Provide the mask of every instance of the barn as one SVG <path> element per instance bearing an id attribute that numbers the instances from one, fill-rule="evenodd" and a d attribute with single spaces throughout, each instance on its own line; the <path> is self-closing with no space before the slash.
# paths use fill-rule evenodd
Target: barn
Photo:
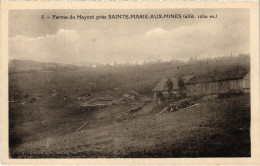
<path id="1" fill-rule="evenodd" d="M 217 73 L 202 75 L 198 75 L 193 77 L 185 84 L 186 88 L 186 95 L 189 96 L 210 95 L 214 94 L 229 93 L 227 92 L 239 93 L 243 92 L 246 93 L 250 93 L 250 72 L 249 72 L 245 70 L 236 70 L 238 71 L 233 71 L 221 73 Z"/>

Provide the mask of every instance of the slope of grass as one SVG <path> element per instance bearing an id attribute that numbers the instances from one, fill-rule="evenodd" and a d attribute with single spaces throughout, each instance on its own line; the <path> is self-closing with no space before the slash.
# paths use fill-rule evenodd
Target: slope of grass
<path id="1" fill-rule="evenodd" d="M 11 148 L 11 156 L 21 158 L 57 158 L 70 157 L 74 158 L 87 157 L 161 157 L 250 157 L 250 100 L 249 95 L 243 95 L 241 96 L 234 96 L 201 103 L 196 107 L 191 108 L 174 112 L 168 112 L 158 115 L 151 113 L 140 115 L 135 114 L 123 120 L 118 120 L 116 115 L 123 112 L 117 111 L 125 107 L 115 107 L 99 110 L 92 110 L 92 113 L 84 117 L 85 112 L 79 112 L 75 114 L 75 120 L 78 119 L 77 125 L 79 126 L 88 120 L 88 124 L 81 132 L 74 133 L 73 130 L 62 133 L 58 130 L 64 130 L 71 128 L 64 123 L 64 127 L 57 127 L 57 130 L 46 131 L 45 138 L 38 140 L 24 142 L 18 146 Z M 94 119 L 95 115 L 100 113 L 100 111 L 108 111 L 107 117 L 103 119 Z M 57 116 L 56 121 L 61 121 L 62 116 Z M 71 113 L 69 119 L 74 119 Z M 60 134 L 49 134 L 55 132 Z"/>
<path id="2" fill-rule="evenodd" d="M 249 68 L 249 57 L 234 58 L 230 57 L 221 61 L 215 59 L 191 61 L 187 63 L 177 61 L 153 63 L 131 66 L 133 65 L 100 66 L 96 68 L 83 68 L 79 70 L 64 70 L 56 69 L 52 72 L 30 72 L 9 74 L 9 99 L 14 98 L 21 101 L 9 104 L 9 143 L 11 156 L 23 158 L 38 157 L 189 157 L 220 156 L 224 157 L 237 156 L 250 156 L 250 137 L 249 133 L 250 123 L 250 111 L 249 96 L 232 96 L 208 102 L 202 103 L 197 107 L 171 113 L 167 112 L 156 116 L 157 112 L 163 109 L 163 105 L 146 114 L 135 112 L 129 114 L 128 110 L 137 105 L 135 103 L 111 106 L 106 108 L 96 109 L 83 109 L 79 107 L 80 103 L 77 99 L 80 95 L 90 99 L 99 96 L 108 96 L 118 100 L 124 94 L 134 90 L 144 95 L 152 97 L 152 88 L 163 78 L 171 77 L 182 75 L 205 74 L 230 69 Z M 88 122 L 81 132 L 75 133 L 73 132 L 86 122 Z M 63 101 L 63 94 L 69 97 L 68 102 Z M 51 90 L 56 90 L 58 95 L 54 97 Z M 34 98 L 39 98 L 34 102 L 28 102 Z M 89 93 L 94 96 L 88 97 Z"/>

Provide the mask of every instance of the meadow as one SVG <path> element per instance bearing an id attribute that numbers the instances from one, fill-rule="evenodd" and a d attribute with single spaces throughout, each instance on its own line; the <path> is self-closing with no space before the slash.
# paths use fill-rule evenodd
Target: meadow
<path id="1" fill-rule="evenodd" d="M 9 138 L 10 156 L 14 158 L 68 158 L 125 157 L 224 157 L 250 157 L 250 95 L 244 94 L 225 96 L 220 96 L 216 99 L 207 101 L 199 100 L 196 107 L 171 112 L 167 111 L 157 116 L 167 103 L 159 106 L 152 102 L 147 103 L 144 109 L 134 111 L 132 109 L 143 103 L 139 100 L 133 101 L 127 101 L 122 104 L 105 107 L 86 108 L 81 106 L 82 101 L 77 98 L 85 96 L 87 101 L 97 97 L 108 97 L 119 100 L 125 94 L 130 94 L 131 89 L 152 98 L 152 88 L 163 78 L 185 75 L 201 74 L 237 68 L 249 69 L 249 57 L 242 56 L 230 58 L 234 61 L 225 61 L 228 59 L 200 60 L 195 60 L 185 63 L 180 61 L 151 63 L 140 65 L 123 65 L 88 67 L 75 67 L 71 66 L 67 69 L 63 67 L 58 69 L 56 65 L 40 67 L 42 69 L 21 71 L 9 70 L 9 98 L 18 101 L 9 103 Z M 87 123 L 80 131 L 74 132 L 85 123 Z M 68 96 L 68 100 L 64 101 L 64 95 Z M 53 95 L 53 89 L 58 95 Z M 41 72 L 47 70 L 51 72 Z"/>
<path id="2" fill-rule="evenodd" d="M 156 109 L 144 114 L 129 114 L 126 116 L 127 111 L 121 111 L 126 107 L 118 106 L 96 110 L 77 110 L 73 113 L 68 110 L 63 110 L 54 114 L 47 110 L 49 118 L 38 117 L 37 123 L 34 121 L 27 121 L 20 124 L 20 129 L 15 132 L 28 135 L 18 136 L 26 138 L 19 146 L 11 147 L 11 157 L 26 158 L 81 158 L 132 157 L 137 158 L 148 157 L 250 157 L 250 104 L 248 95 L 243 95 L 219 99 L 213 101 L 201 102 L 197 107 L 173 112 L 165 112 L 159 115 L 155 115 L 161 110 Z M 85 122 L 89 123 L 80 131 L 75 133 L 75 130 Z M 36 115 L 31 114 L 31 118 L 36 117 Z"/>

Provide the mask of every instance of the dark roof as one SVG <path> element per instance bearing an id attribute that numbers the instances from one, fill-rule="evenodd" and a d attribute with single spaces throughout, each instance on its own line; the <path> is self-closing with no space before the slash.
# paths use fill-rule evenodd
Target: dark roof
<path id="1" fill-rule="evenodd" d="M 165 88 L 165 84 L 168 79 L 162 79 L 156 86 L 153 90 L 154 91 L 166 91 L 167 89 Z M 179 89 L 178 83 L 178 79 L 176 78 L 171 78 L 171 79 L 173 83 L 173 90 L 175 90 Z M 184 82 L 185 83 L 191 79 L 191 78 L 195 76 L 185 76 L 182 78 Z"/>
<path id="2" fill-rule="evenodd" d="M 182 78 L 185 84 L 186 83 L 190 80 L 190 79 L 194 77 L 194 75 L 190 75 L 186 76 L 182 77 Z"/>
<path id="3" fill-rule="evenodd" d="M 245 70 L 235 70 L 231 71 L 218 73 L 207 74 L 203 75 L 199 75 L 195 76 L 189 80 L 186 84 L 194 84 L 198 83 L 213 82 L 229 80 L 234 80 L 241 79 L 249 72 Z"/>
<path id="4" fill-rule="evenodd" d="M 168 79 L 162 79 L 156 86 L 153 90 L 154 91 L 166 91 L 167 89 L 165 87 L 165 83 L 166 83 Z M 171 79 L 173 83 L 173 90 L 176 89 L 178 89 L 178 79 L 176 78 L 171 78 Z"/>

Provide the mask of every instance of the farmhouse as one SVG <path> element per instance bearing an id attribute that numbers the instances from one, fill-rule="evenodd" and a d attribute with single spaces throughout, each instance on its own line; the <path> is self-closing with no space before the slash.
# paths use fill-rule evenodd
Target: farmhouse
<path id="1" fill-rule="evenodd" d="M 186 95 L 189 96 L 209 95 L 214 94 L 218 94 L 231 92 L 238 93 L 244 92 L 245 93 L 250 93 L 250 72 L 249 72 L 245 70 L 237 70 L 239 71 L 234 71 L 222 73 L 216 73 L 204 75 L 198 75 L 191 78 L 186 84 Z"/>
<path id="2" fill-rule="evenodd" d="M 167 86 L 167 80 L 169 79 L 162 79 L 155 87 L 153 90 L 154 100 L 156 101 L 160 100 L 162 101 L 166 100 L 169 96 L 168 91 L 169 90 Z M 173 88 L 171 94 L 172 92 L 173 96 L 177 96 L 180 89 L 180 88 L 178 84 L 178 79 L 176 78 L 172 78 L 169 80 L 171 80 L 173 84 Z M 184 83 L 184 84 L 188 82 L 193 76 L 184 76 L 186 77 L 182 77 L 182 79 Z M 184 93 L 185 93 L 185 89 L 182 89 Z"/>

